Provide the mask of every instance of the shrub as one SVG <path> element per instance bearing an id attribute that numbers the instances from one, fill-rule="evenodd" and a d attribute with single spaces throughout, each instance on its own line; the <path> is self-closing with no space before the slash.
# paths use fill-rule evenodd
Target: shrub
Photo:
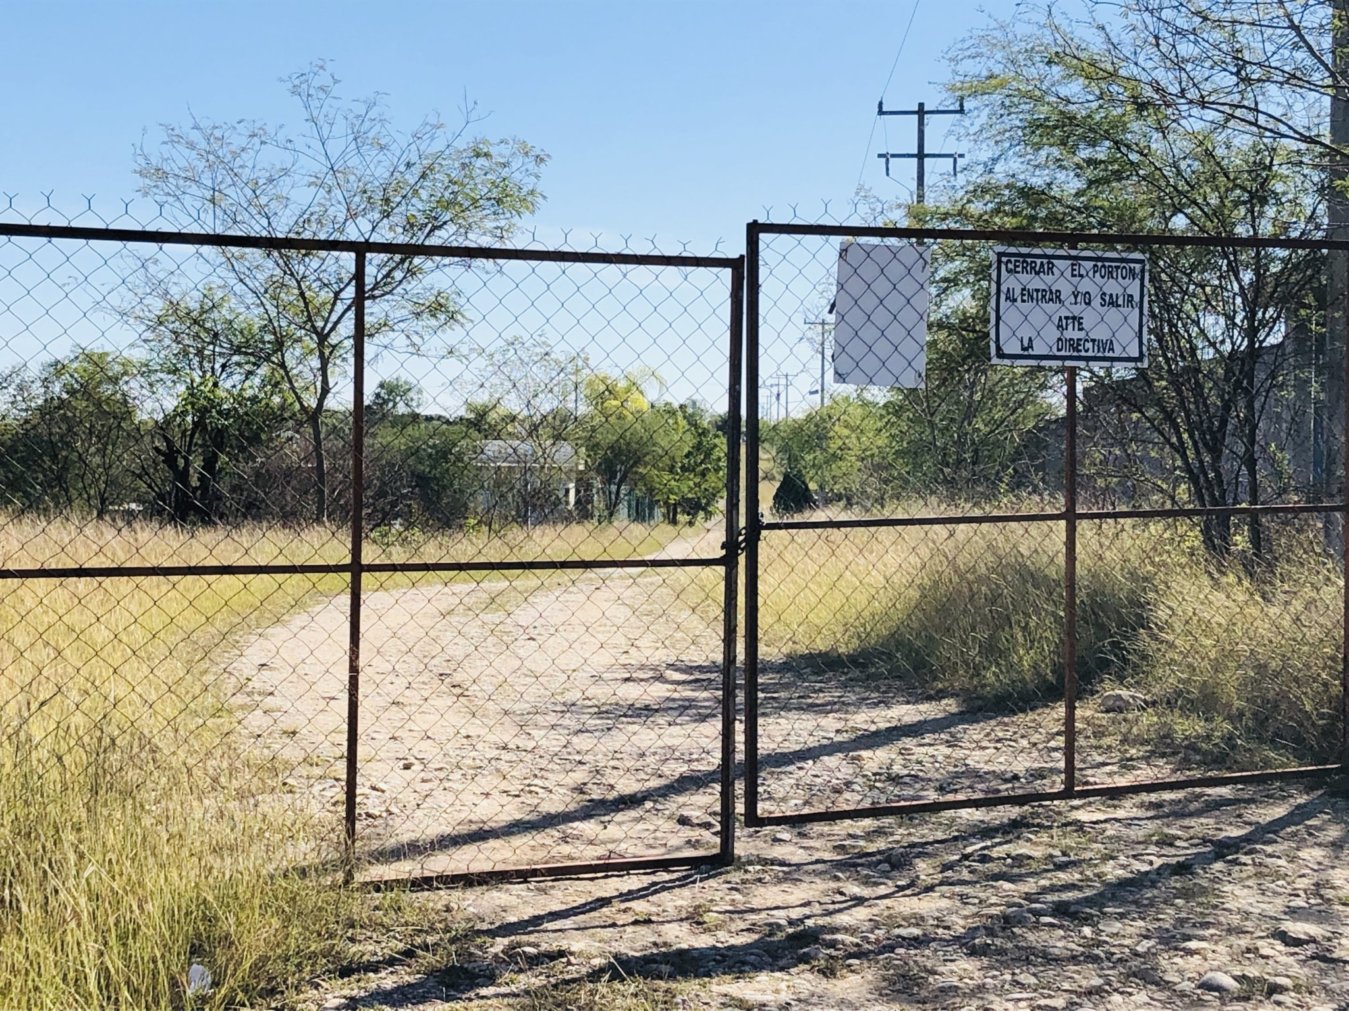
<path id="1" fill-rule="evenodd" d="M 1051 541 L 1041 535 L 1062 530 L 1056 523 L 1050 528 L 1016 527 L 1016 535 L 986 527 L 962 539 L 958 551 L 937 553 L 921 566 L 915 578 L 884 608 L 889 620 L 880 625 L 873 652 L 894 662 L 898 672 L 940 691 L 954 693 L 979 706 L 1024 706 L 1048 702 L 1063 697 L 1063 639 L 1064 575 L 1060 541 Z M 1078 676 L 1081 689 L 1103 676 L 1129 667 L 1137 632 L 1147 624 L 1149 600 L 1158 572 L 1140 554 L 1106 561 L 1083 550 L 1078 568 Z"/>

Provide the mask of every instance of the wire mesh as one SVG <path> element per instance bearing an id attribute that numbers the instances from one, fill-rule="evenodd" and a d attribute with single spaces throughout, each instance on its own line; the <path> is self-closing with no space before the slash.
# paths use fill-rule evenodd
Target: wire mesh
<path id="1" fill-rule="evenodd" d="M 1056 649 L 1062 624 L 1061 523 L 1043 523 L 1009 530 L 974 525 L 871 529 L 770 531 L 760 543 L 758 714 L 760 802 L 768 811 L 785 813 L 949 800 L 975 794 L 1055 790 L 1062 782 L 1063 733 Z M 1026 652 L 991 679 L 982 665 L 988 653 L 1015 637 L 1031 639 L 1038 630 L 1042 642 L 1017 643 Z M 1018 597 L 1010 610 L 1003 580 L 1016 580 Z"/>
<path id="2" fill-rule="evenodd" d="M 884 228 L 830 221 L 751 225 L 747 236 L 750 508 L 760 511 L 747 566 L 747 821 L 758 824 L 1174 785 L 1216 776 L 1331 766 L 1343 756 L 1343 419 L 1333 418 L 1328 346 L 1345 323 L 1324 308 L 1329 243 Z M 1095 362 L 1069 370 L 1053 360 Z"/>
<path id="3" fill-rule="evenodd" d="M 1083 560 L 1093 564 L 1081 573 L 1082 621 L 1098 641 L 1086 700 L 1079 710 L 1079 784 L 1105 785 L 1205 775 L 1217 771 L 1244 771 L 1336 763 L 1340 760 L 1343 605 L 1342 565 L 1326 549 L 1322 514 L 1259 516 L 1272 568 L 1252 578 L 1237 561 L 1215 564 L 1206 554 L 1201 519 L 1101 520 L 1083 524 Z M 1120 629 L 1108 643 L 1095 630 L 1111 619 Z"/>
<path id="4" fill-rule="evenodd" d="M 222 236 L 143 229 L 129 205 L 109 220 L 92 208 L 65 220 L 51 203 L 25 218 L 11 201 L 0 238 L 0 484 L 5 496 L 5 664 L 0 700 L 11 734 L 10 770 L 137 767 L 123 785 L 153 827 L 161 803 L 220 805 L 246 800 L 292 861 L 337 866 L 355 856 L 358 874 L 376 881 L 437 878 L 622 861 L 703 860 L 726 856 L 727 600 L 731 601 L 735 488 L 728 462 L 739 452 L 737 259 L 568 247 L 533 236 L 518 247 L 424 247 Z"/>
<path id="5" fill-rule="evenodd" d="M 113 786 L 156 831 L 166 812 L 273 840 L 280 861 L 338 867 L 355 854 L 366 879 L 386 881 L 688 862 L 729 856 L 740 411 L 739 259 L 530 242 L 516 248 L 422 247 L 154 233 L 124 211 L 105 220 L 90 206 L 67 220 L 50 204 L 23 220 L 11 203 L 0 229 L 0 483 L 5 495 L 4 763 L 38 791 L 72 778 L 90 797 Z M 847 306 L 891 346 L 835 348 L 839 259 L 850 232 L 750 227 L 746 474 L 751 516 L 746 608 L 746 818 L 752 823 L 1176 785 L 1230 773 L 1332 766 L 1344 753 L 1342 422 L 1330 416 L 1333 318 L 1322 299 L 1328 245 L 881 230 L 861 236 L 930 274 L 922 313 L 853 293 Z M 1062 371 L 988 364 L 991 246 L 1147 254 L 1150 366 Z M 1030 271 L 1015 300 L 1074 340 L 1103 304 L 1061 305 Z M 916 347 L 897 339 L 917 314 L 927 331 Z"/>

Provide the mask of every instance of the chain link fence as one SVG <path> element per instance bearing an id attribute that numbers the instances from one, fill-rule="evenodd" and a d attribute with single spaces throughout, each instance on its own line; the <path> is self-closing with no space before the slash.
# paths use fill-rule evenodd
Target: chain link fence
<path id="1" fill-rule="evenodd" d="M 406 246 L 185 232 L 180 221 L 137 220 L 130 204 L 112 218 L 45 207 L 23 216 L 12 201 L 0 217 L 0 475 L 5 514 L 3 636 L 4 779 L 77 799 L 112 789 L 139 832 L 158 833 L 182 819 L 186 832 L 257 841 L 265 860 L 333 867 L 375 882 L 691 864 L 729 858 L 736 553 L 738 491 L 741 258 L 628 249 L 612 238 L 531 237 L 515 248 Z"/>
<path id="2" fill-rule="evenodd" d="M 123 837 L 236 845 L 261 864 L 332 868 L 380 884 L 726 862 L 732 854 L 738 552 L 746 550 L 746 821 L 750 825 L 1078 796 L 1330 771 L 1344 756 L 1343 442 L 1326 342 L 1345 325 L 1324 298 L 1333 244 L 751 224 L 746 259 L 536 236 L 514 247 L 400 246 L 180 231 L 181 223 L 43 209 L 22 217 L 11 202 L 0 226 L 0 479 L 5 505 L 1 772 L 15 804 L 54 818 L 101 818 Z M 1014 247 L 1029 265 L 1048 249 L 1146 260 L 1150 362 L 1078 370 L 989 364 L 993 246 Z M 1018 260 L 1007 310 L 1082 341 L 1100 314 L 1143 307 L 1072 300 L 1101 284 L 1052 284 Z M 837 304 L 840 256 L 906 263 L 907 305 L 874 297 L 878 273 Z M 742 466 L 748 531 L 739 527 Z M 917 319 L 925 339 L 904 350 Z"/>
<path id="3" fill-rule="evenodd" d="M 747 514 L 758 516 L 747 559 L 747 824 L 769 824 L 1079 796 L 1339 768 L 1344 726 L 1343 419 L 1330 416 L 1326 340 L 1344 330 L 1344 316 L 1326 311 L 1326 272 L 1343 268 L 1330 243 L 888 228 L 842 223 L 752 223 L 747 232 Z M 1101 335 L 1146 331 L 1149 361 Z M 1046 364 L 1055 355 L 1113 359 L 1111 366 L 1067 369 Z M 998 347 L 1001 334 L 1021 333 L 1023 343 Z"/>

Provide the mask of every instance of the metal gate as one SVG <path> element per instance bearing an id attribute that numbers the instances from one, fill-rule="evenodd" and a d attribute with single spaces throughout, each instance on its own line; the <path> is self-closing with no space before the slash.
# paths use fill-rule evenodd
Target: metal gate
<path id="1" fill-rule="evenodd" d="M 30 645 L 12 670 L 0 707 L 32 741 L 31 761 L 61 763 L 94 734 L 115 754 L 138 747 L 145 779 L 186 805 L 218 805 L 259 838 L 278 838 L 278 859 L 333 866 L 378 887 L 727 863 L 732 856 L 743 258 L 569 248 L 434 246 L 22 223 L 0 225 L 0 305 L 8 321 L 3 477 L 14 536 L 0 576 L 10 589 L 6 639 Z M 73 479 L 46 466 L 71 454 Z"/>
<path id="2" fill-rule="evenodd" d="M 343 866 L 377 887 L 693 865 L 732 859 L 738 554 L 745 551 L 745 820 L 751 826 L 1039 801 L 1334 773 L 1345 751 L 1344 557 L 1343 408 L 1326 376 L 1327 335 L 1343 333 L 1344 313 L 1326 308 L 1325 279 L 1349 246 L 1332 242 L 750 224 L 746 258 L 529 247 L 422 246 L 24 223 L 0 226 L 0 305 L 9 324 L 0 474 L 7 495 L 6 634 L 13 656 L 0 705 L 33 761 L 71 768 L 68 751 L 163 774 L 154 811 L 178 804 L 278 842 L 277 859 Z M 1155 269 L 1158 354 L 1150 371 L 1091 375 L 988 367 L 983 306 L 991 243 L 1147 251 Z M 829 390 L 827 306 L 839 241 L 926 242 L 934 262 L 926 386 L 915 391 Z M 280 291 L 297 280 L 331 285 L 322 320 L 304 322 Z M 418 298 L 397 315 L 383 286 L 390 264 L 411 268 Z M 745 530 L 740 530 L 741 366 L 747 383 Z M 1225 403 L 1222 426 L 1192 414 Z"/>
<path id="3" fill-rule="evenodd" d="M 1344 333 L 1344 314 L 1324 308 L 1327 271 L 1344 269 L 1344 242 L 895 228 L 753 222 L 747 227 L 745 822 L 759 826 L 992 806 L 1330 774 L 1344 767 L 1345 689 L 1344 484 L 1327 463 L 1347 452 L 1329 413 L 1343 408 L 1327 396 L 1326 335 Z M 991 246 L 1142 251 L 1150 257 L 1153 360 L 1150 369 L 1091 373 L 988 365 L 988 315 Z M 925 381 L 916 390 L 827 389 L 834 272 L 841 242 L 922 243 L 932 262 Z"/>

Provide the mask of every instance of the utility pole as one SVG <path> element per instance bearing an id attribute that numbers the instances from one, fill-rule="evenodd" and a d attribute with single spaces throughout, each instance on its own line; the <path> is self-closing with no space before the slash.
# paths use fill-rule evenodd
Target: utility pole
<path id="1" fill-rule="evenodd" d="M 773 398 L 768 407 L 768 422 L 780 420 L 782 401 L 782 389 L 780 381 L 781 375 L 770 375 L 767 382 L 761 384 L 760 388 L 770 392 Z"/>
<path id="2" fill-rule="evenodd" d="M 917 164 L 916 181 L 916 204 L 925 204 L 925 164 L 928 159 L 950 159 L 954 177 L 958 170 L 958 161 L 965 156 L 961 153 L 927 152 L 925 140 L 926 120 L 928 116 L 965 114 L 963 95 L 959 100 L 958 107 L 954 109 L 928 109 L 922 101 L 913 110 L 885 110 L 883 104 L 883 99 L 877 102 L 877 116 L 915 116 L 917 123 L 917 148 L 915 152 L 886 152 L 878 154 L 878 158 L 884 159 L 886 176 L 890 177 L 891 159 L 915 159 Z"/>
<path id="3" fill-rule="evenodd" d="M 807 326 L 820 326 L 819 347 L 819 405 L 822 410 L 825 404 L 826 376 L 826 351 L 828 346 L 827 329 L 834 325 L 830 320 L 813 320 L 805 319 L 802 323 Z"/>
<path id="4" fill-rule="evenodd" d="M 773 382 L 775 398 L 778 409 L 778 420 L 784 420 L 789 416 L 790 408 L 790 401 L 787 389 L 789 378 L 786 373 L 778 373 L 771 376 L 769 381 Z M 785 406 L 784 403 L 784 393 L 785 395 Z"/>
<path id="5" fill-rule="evenodd" d="M 781 403 L 781 421 L 790 418 L 790 385 L 793 380 L 802 373 L 798 372 L 790 373 L 776 373 L 770 377 L 775 393 Z M 781 387 L 777 386 L 780 381 Z"/>

